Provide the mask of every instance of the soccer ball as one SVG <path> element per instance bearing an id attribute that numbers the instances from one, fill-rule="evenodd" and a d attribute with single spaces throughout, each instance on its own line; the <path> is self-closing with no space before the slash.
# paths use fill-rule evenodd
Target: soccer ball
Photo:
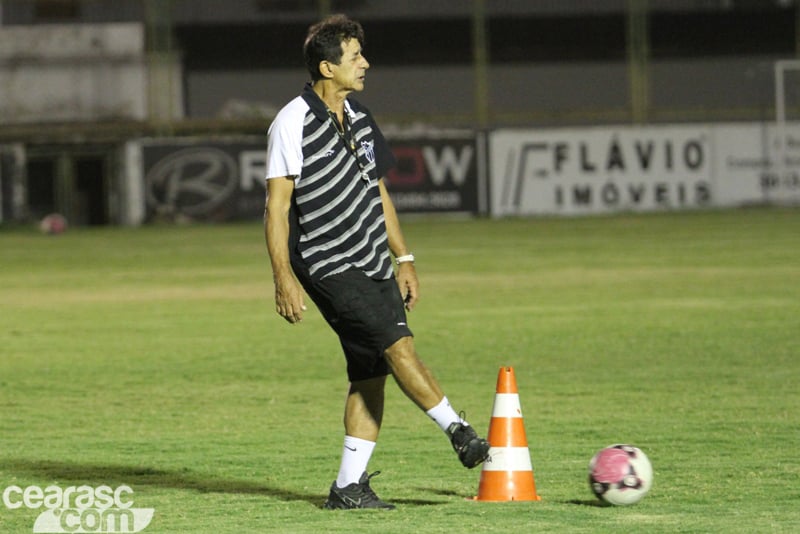
<path id="1" fill-rule="evenodd" d="M 651 463 L 645 454 L 637 447 L 626 444 L 616 444 L 607 447 L 596 453 L 589 463 L 589 484 L 592 491 L 598 498 L 607 503 L 614 505 L 631 505 L 641 500 L 648 492 L 652 484 L 653 473 Z"/>
<path id="2" fill-rule="evenodd" d="M 44 217 L 39 224 L 39 229 L 42 233 L 50 235 L 56 235 L 64 233 L 67 229 L 68 225 L 67 220 L 63 215 L 57 213 L 53 213 Z"/>

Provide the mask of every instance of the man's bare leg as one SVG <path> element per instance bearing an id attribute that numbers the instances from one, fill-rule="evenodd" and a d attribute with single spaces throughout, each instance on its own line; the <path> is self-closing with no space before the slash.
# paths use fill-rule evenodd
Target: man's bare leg
<path id="1" fill-rule="evenodd" d="M 439 384 L 417 355 L 412 337 L 403 337 L 385 351 L 385 356 L 395 379 L 402 391 L 435 422 L 448 436 L 463 465 L 469 468 L 477 466 L 488 457 L 489 444 L 486 440 L 479 437 L 473 428 L 454 411 Z"/>
<path id="2" fill-rule="evenodd" d="M 418 357 L 412 337 L 403 337 L 386 350 L 385 355 L 394 377 L 402 391 L 419 407 L 426 412 L 439 404 L 444 397 L 441 387 L 429 370 Z"/>

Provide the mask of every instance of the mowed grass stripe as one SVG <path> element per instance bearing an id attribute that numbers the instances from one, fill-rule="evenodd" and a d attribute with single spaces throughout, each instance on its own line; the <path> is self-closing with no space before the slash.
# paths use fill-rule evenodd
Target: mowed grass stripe
<path id="1" fill-rule="evenodd" d="M 481 532 L 551 531 L 604 532 L 621 529 L 648 532 L 800 532 L 797 444 L 800 440 L 800 358 L 800 209 L 751 209 L 562 219 L 458 220 L 408 217 L 403 228 L 416 256 L 423 292 L 419 307 L 409 316 L 421 355 L 441 380 L 449 397 L 483 433 L 489 422 L 498 367 L 514 365 L 538 491 L 539 503 L 473 503 L 480 472 L 461 469 L 443 434 L 392 385 L 387 392 L 385 425 L 371 467 L 384 472 L 372 482 L 382 498 L 399 504 L 397 513 L 330 514 L 319 508 L 338 467 L 345 368 L 338 344 L 312 305 L 303 325 L 289 326 L 274 313 L 271 277 L 260 225 L 76 229 L 54 239 L 25 229 L 0 231 L 0 486 L 130 484 L 137 506 L 157 509 L 148 532 L 451 532 L 465 529 Z M 631 441 L 646 450 L 656 470 L 653 491 L 632 508 L 596 508 L 586 483 L 586 464 L 595 450 L 617 441 Z M 30 532 L 39 511 L 0 509 L 1 532 Z"/>

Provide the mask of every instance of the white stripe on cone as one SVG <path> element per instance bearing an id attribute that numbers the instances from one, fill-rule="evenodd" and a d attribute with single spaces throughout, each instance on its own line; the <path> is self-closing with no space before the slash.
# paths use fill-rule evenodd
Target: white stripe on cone
<path id="1" fill-rule="evenodd" d="M 528 447 L 491 447 L 489 453 L 489 457 L 484 463 L 483 470 L 490 471 L 532 471 L 532 464 L 530 458 L 530 453 Z"/>
<path id="2" fill-rule="evenodd" d="M 522 416 L 519 394 L 499 393 L 495 395 L 492 417 L 521 418 Z"/>

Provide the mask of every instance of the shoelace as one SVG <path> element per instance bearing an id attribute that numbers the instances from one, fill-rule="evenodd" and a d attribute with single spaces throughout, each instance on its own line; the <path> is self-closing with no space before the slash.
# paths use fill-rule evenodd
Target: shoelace
<path id="1" fill-rule="evenodd" d="M 458 419 L 459 426 L 453 434 L 453 445 L 456 451 L 460 452 L 468 446 L 470 439 L 466 437 L 469 436 L 468 428 L 471 428 L 466 421 L 465 412 L 461 410 L 458 414 L 459 421 Z"/>
<path id="2" fill-rule="evenodd" d="M 380 475 L 381 471 L 376 471 L 368 475 L 366 481 L 359 486 L 363 489 L 364 496 L 371 501 L 375 501 L 380 500 L 370 486 L 370 480 L 374 477 Z"/>

